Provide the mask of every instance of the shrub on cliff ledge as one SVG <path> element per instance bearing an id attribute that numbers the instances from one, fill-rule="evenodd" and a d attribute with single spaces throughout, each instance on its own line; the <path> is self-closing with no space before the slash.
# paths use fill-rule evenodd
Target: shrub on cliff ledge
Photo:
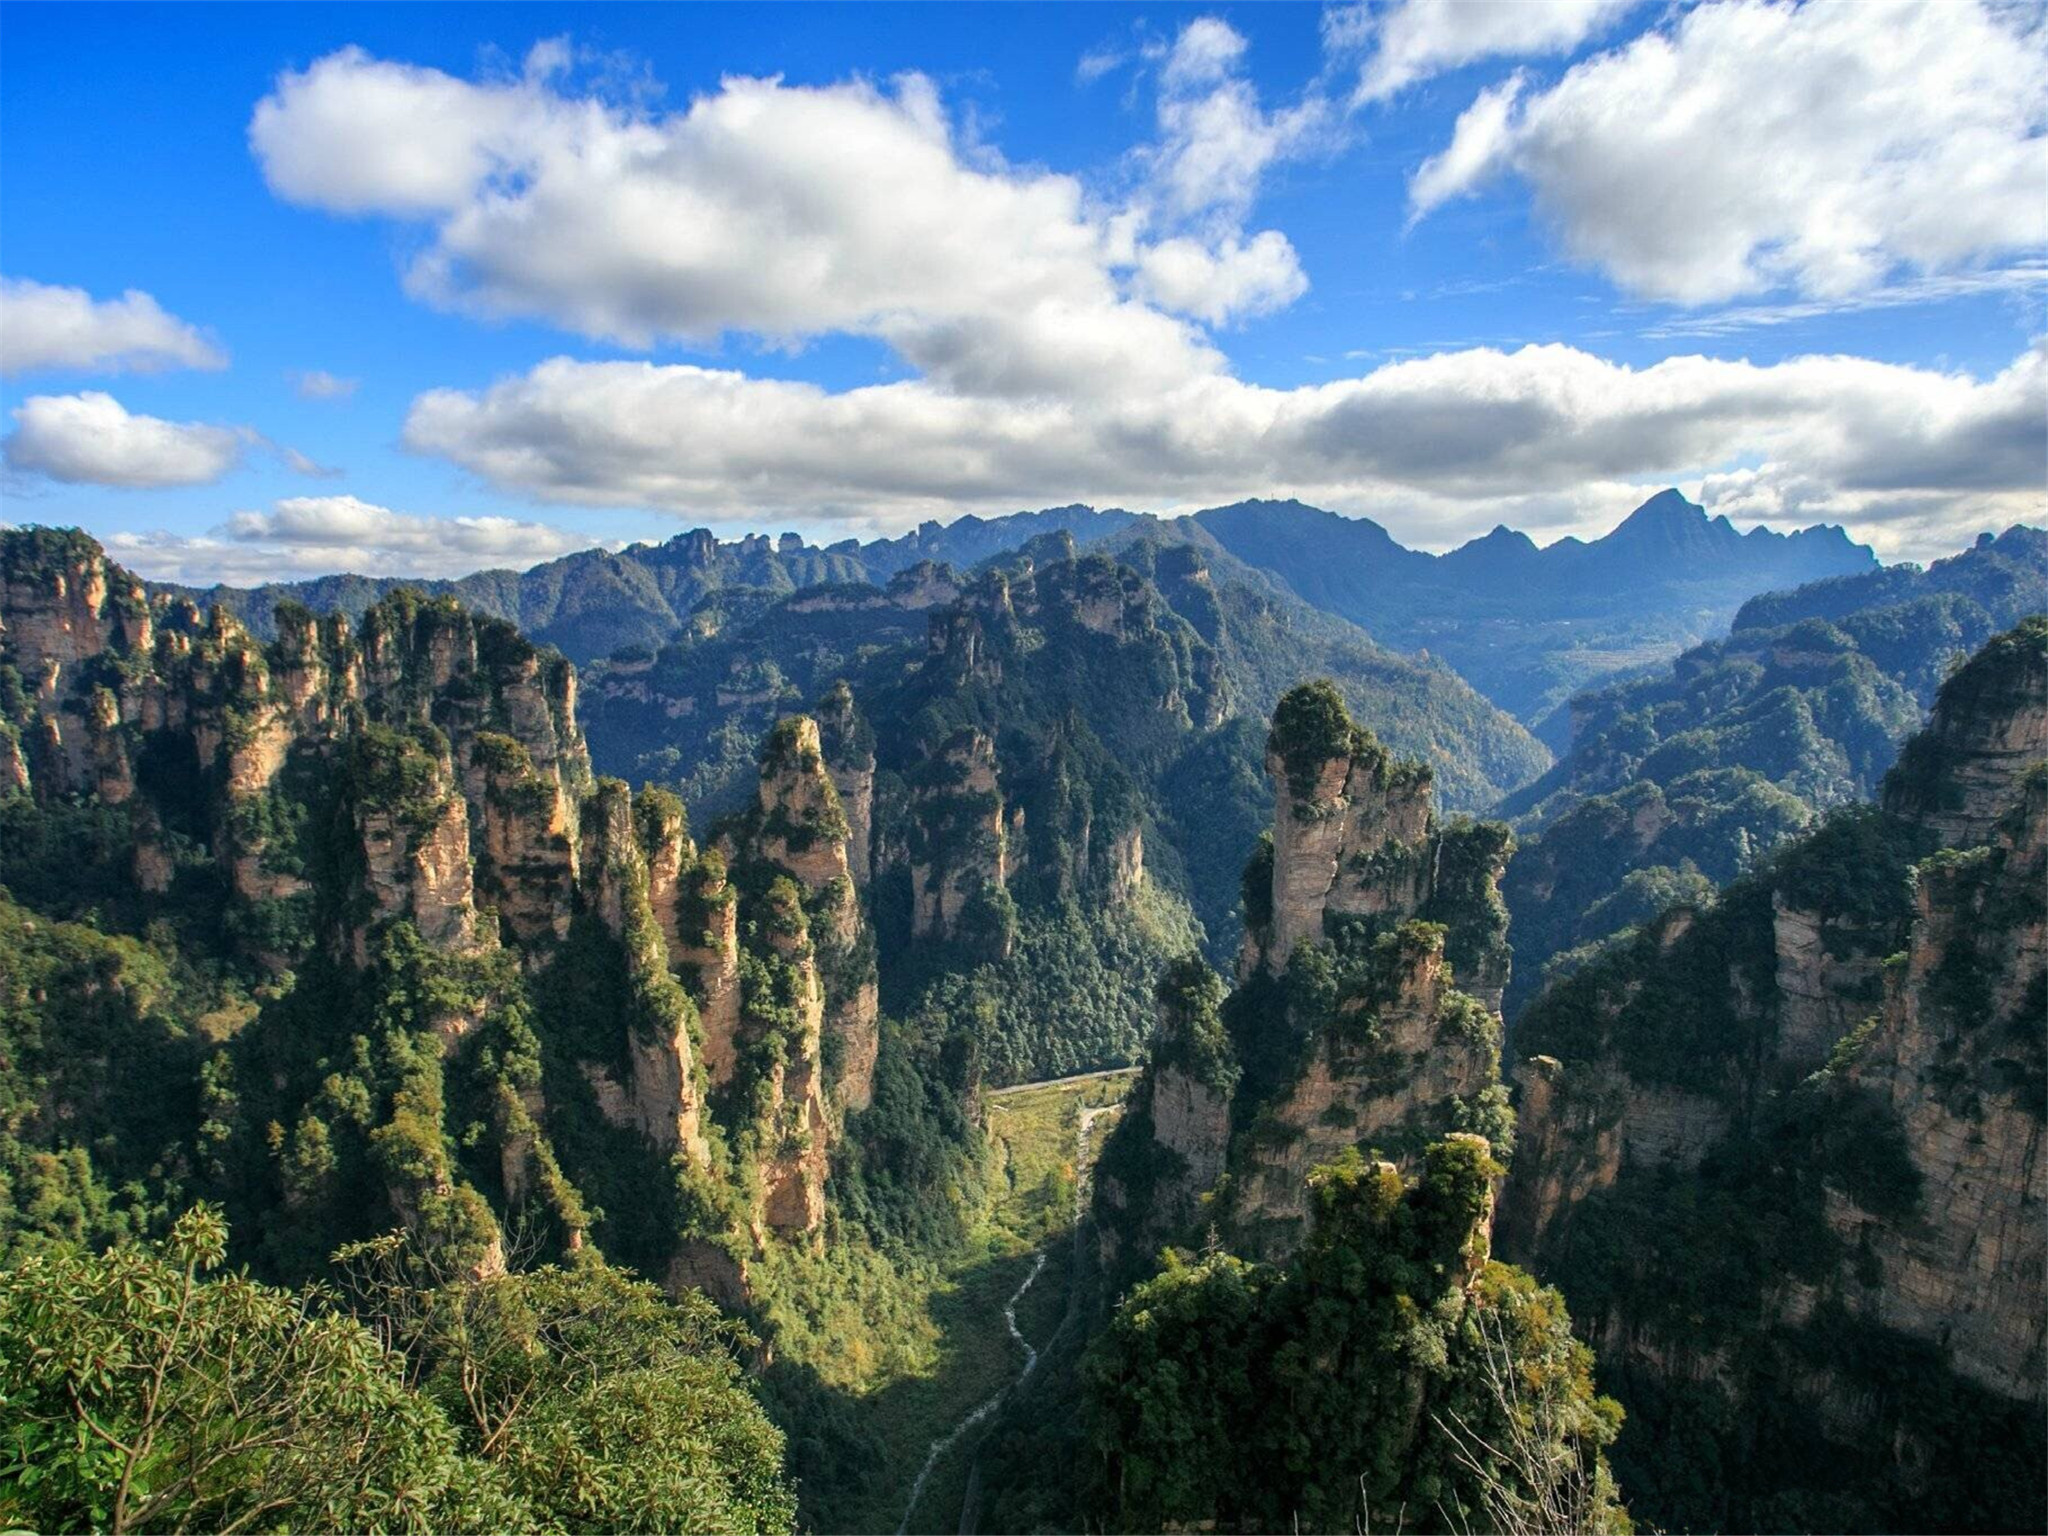
<path id="1" fill-rule="evenodd" d="M 1485 1256 L 1489 1179 L 1498 1170 L 1477 1138 L 1455 1137 L 1430 1148 L 1421 1182 L 1353 1153 L 1312 1175 L 1316 1225 L 1306 1248 L 1283 1269 L 1213 1252 L 1195 1265 L 1176 1260 L 1124 1300 L 1087 1361 L 1089 1437 L 1095 1453 L 1091 1518 L 1105 1529 L 1345 1529 L 1626 1531 L 1629 1526 L 1601 1454 L 1620 1424 L 1619 1408 L 1594 1394 L 1588 1350 L 1572 1338 L 1561 1297 Z"/>
<path id="2" fill-rule="evenodd" d="M 1266 750 L 1281 759 L 1288 776 L 1290 790 L 1298 802 L 1312 797 L 1318 772 L 1331 759 L 1354 756 L 1378 746 L 1370 734 L 1353 723 L 1338 688 L 1325 678 L 1297 685 L 1282 695 L 1276 704 Z"/>

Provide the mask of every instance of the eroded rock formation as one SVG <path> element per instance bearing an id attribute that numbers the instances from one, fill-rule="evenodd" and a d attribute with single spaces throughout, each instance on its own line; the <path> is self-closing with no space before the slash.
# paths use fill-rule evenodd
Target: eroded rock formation
<path id="1" fill-rule="evenodd" d="M 1518 1025 L 1519 1144 L 1499 1226 L 1503 1250 L 1562 1287 L 1598 1342 L 1604 1371 L 1652 1437 L 1705 1408 L 1732 1423 L 1803 1423 L 1828 1447 L 1786 1475 L 1792 1485 L 1855 1500 L 1856 1518 L 1882 1524 L 2034 1522 L 2043 1477 L 2037 1421 L 2048 1380 L 2048 1252 L 2043 1021 L 2048 1018 L 2048 619 L 2035 619 L 1996 639 L 1944 684 L 1928 728 L 1903 751 L 1878 807 L 1836 814 L 1701 910 L 1677 909 L 1550 987 Z M 1757 1520 L 1756 1490 L 1738 1466 L 1711 1506 L 1652 1478 L 1644 1492 L 1657 1518 L 1709 1524 Z M 1976 1425 L 1969 1452 L 1997 1462 L 1936 1472 L 1962 1402 Z M 1668 1302 L 1697 1288 L 1706 1297 L 1688 1318 Z M 1615 1245 L 1628 1230 L 1659 1232 L 1657 1243 Z"/>

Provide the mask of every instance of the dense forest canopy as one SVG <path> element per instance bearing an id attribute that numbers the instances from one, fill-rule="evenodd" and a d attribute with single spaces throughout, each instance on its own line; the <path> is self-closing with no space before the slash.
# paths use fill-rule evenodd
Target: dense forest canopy
<path id="1" fill-rule="evenodd" d="M 1914 1116 L 1962 1115 L 1997 1147 L 2018 1146 L 2041 1070 L 2017 1022 L 2041 1010 L 2029 755 L 2042 756 L 2044 538 L 2019 528 L 1926 570 L 1864 572 L 1748 602 L 1732 634 L 1578 699 L 1572 750 L 1558 761 L 1437 657 L 1400 656 L 1231 550 L 1245 512 L 1174 524 L 1066 510 L 867 547 L 671 546 L 670 618 L 584 671 L 455 590 L 306 590 L 257 629 L 139 583 L 73 532 L 0 533 L 0 1395 L 9 1455 L 0 1509 L 38 1528 L 261 1524 L 551 1529 L 844 1529 L 974 1519 L 1032 1527 L 1625 1529 L 1625 1505 L 1660 1523 L 1996 1523 L 2021 1510 L 2040 1402 L 1898 1310 L 1895 1244 L 1927 1244 L 1938 1168 Z M 1836 1442 L 1759 1384 L 1800 1369 L 1865 1396 L 1885 1445 L 1819 1483 L 1729 1425 L 1766 1423 L 1811 1462 Z M 1686 1395 L 1622 1342 L 1667 1328 L 1753 1352 L 1726 1399 Z M 1996 1456 L 2015 1471 L 1950 1498 L 1911 1470 L 1928 1455 Z M 580 623 L 616 607 L 576 556 L 548 578 Z M 1692 540 L 1693 513 L 1659 502 L 1621 543 Z M 1791 1284 L 1821 1296 L 1809 1318 L 1745 1322 Z M 1627 1238 L 1653 1225 L 1678 1245 L 1668 1265 Z M 1926 1018 L 1954 1039 L 1918 1066 Z"/>

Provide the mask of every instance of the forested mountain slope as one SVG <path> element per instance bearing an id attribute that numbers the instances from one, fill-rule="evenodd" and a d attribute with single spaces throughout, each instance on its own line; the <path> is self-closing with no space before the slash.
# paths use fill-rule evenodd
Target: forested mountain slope
<path id="1" fill-rule="evenodd" d="M 728 805 L 749 774 L 754 744 L 772 721 L 845 677 L 878 744 L 881 806 L 895 804 L 902 774 L 935 731 L 969 727 L 989 737 L 1004 795 L 1025 815 L 1019 844 L 1066 835 L 1067 806 L 1031 802 L 1061 778 L 1087 785 L 1097 826 L 1118 817 L 1139 835 L 1158 886 L 1192 905 L 1219 954 L 1235 942 L 1238 868 L 1265 821 L 1260 763 L 1265 715 L 1284 688 L 1311 674 L 1333 676 L 1364 720 L 1405 750 L 1428 756 L 1451 804 L 1471 809 L 1541 767 L 1542 749 L 1443 666 L 1407 660 L 1375 646 L 1350 625 L 1321 614 L 1193 543 L 1142 536 L 1142 525 L 1116 541 L 1116 554 L 1080 553 L 1064 535 L 1047 536 L 971 575 L 920 562 L 881 586 L 821 585 L 786 597 L 729 590 L 701 604 L 681 638 L 654 655 L 616 658 L 589 672 L 589 727 L 600 766 L 630 776 L 676 781 L 694 806 Z M 1019 893 L 1028 917 L 1050 854 L 1034 847 Z M 1118 1055 L 1136 1051 L 1150 1007 L 1141 984 Z"/>
<path id="2" fill-rule="evenodd" d="M 1106 541 L 1190 542 L 1265 575 L 1267 588 L 1356 625 L 1384 648 L 1441 656 L 1493 703 L 1535 727 L 1571 692 L 1601 677 L 1663 660 L 1675 650 L 1719 632 L 1744 598 L 1821 577 L 1870 570 L 1874 558 L 1834 528 L 1811 528 L 1786 536 L 1761 527 L 1744 536 L 1669 490 L 1652 498 L 1608 535 L 1588 543 L 1571 537 L 1544 548 L 1504 528 L 1440 557 L 1403 548 L 1375 523 L 1289 502 L 1252 501 L 1170 519 L 1080 506 L 925 524 L 900 537 L 814 546 L 792 533 L 722 542 L 702 528 L 655 545 L 578 552 L 522 573 L 493 570 L 447 582 L 344 575 L 246 590 L 158 588 L 205 604 L 224 604 L 267 640 L 273 604 L 283 598 L 353 617 L 400 584 L 457 598 L 476 611 L 507 619 L 582 665 L 631 646 L 655 650 L 684 629 L 699 602 L 725 588 L 755 588 L 783 594 L 816 584 L 863 581 L 879 585 L 927 560 L 963 571 L 1050 534 L 1068 534 L 1080 548 Z M 1562 732 L 1562 718 L 1541 726 L 1548 740 Z"/>
<path id="3" fill-rule="evenodd" d="M 1514 917 L 1516 968 L 1510 1012 L 1530 996 L 1551 959 L 1643 921 L 1680 896 L 1698 897 L 1739 874 L 1822 810 L 1872 796 L 1906 736 L 1918 726 L 1948 668 L 2029 613 L 2048 612 L 2048 532 L 2020 526 L 1928 568 L 1896 567 L 1751 600 L 1728 637 L 1690 650 L 1665 672 L 1581 694 L 1572 701 L 1573 737 L 1569 751 L 1546 775 L 1506 798 L 1500 809 L 1523 826 L 1523 846 L 1503 886 Z"/>
<path id="4" fill-rule="evenodd" d="M 1786 536 L 1761 526 L 1744 535 L 1669 489 L 1649 499 L 1611 532 L 1590 542 L 1568 537 L 1540 549 L 1525 535 L 1503 528 L 1441 556 L 1406 549 L 1368 519 L 1343 517 L 1294 502 L 1249 502 L 1199 513 L 1191 519 L 1236 556 L 1276 575 L 1304 599 L 1354 622 L 1384 645 L 1442 656 L 1481 693 L 1533 727 L 1568 695 L 1602 676 L 1648 663 L 1721 631 L 1746 597 L 1822 577 L 1869 570 L 1875 557 L 1835 527 L 1811 527 Z"/>
<path id="5" fill-rule="evenodd" d="M 616 1348 L 600 1371 L 503 1389 L 547 1418 L 471 1424 L 463 1407 L 423 1444 L 463 1450 L 445 1469 L 453 1523 L 527 1520 L 513 1500 L 585 1499 L 583 1518 L 610 1522 L 627 1508 L 676 1528 L 787 1528 L 793 1506 L 779 1436 L 732 1373 L 735 1334 L 665 1313 L 657 1295 L 606 1265 L 626 1263 L 685 1300 L 701 1287 L 750 1319 L 782 1362 L 769 1380 L 782 1420 L 859 1447 L 864 1430 L 833 1416 L 839 1392 L 920 1358 L 914 1303 L 977 1214 L 986 1152 L 970 1110 L 980 1077 L 976 1018 L 933 1012 L 903 1024 L 878 1017 L 875 932 L 848 842 L 868 805 L 838 792 L 858 734 L 835 717 L 831 760 L 815 720 L 789 717 L 763 743 L 750 802 L 700 844 L 674 795 L 591 775 L 568 662 L 450 601 L 394 593 L 352 623 L 285 605 L 265 645 L 225 612 L 156 601 L 81 535 L 31 530 L 0 534 L 0 926 L 0 1064 L 8 1113 L 0 1128 L 0 1241 L 14 1258 L 162 1235 L 195 1200 L 224 1209 L 233 1238 L 206 1226 L 204 1264 L 228 1258 L 286 1286 L 329 1279 L 328 1257 L 353 1244 L 383 1279 L 359 1312 L 429 1377 L 455 1346 L 433 1320 L 508 1306 L 510 1359 L 563 1344 L 548 1307 L 599 1318 Z M 698 1426 L 650 1461 L 640 1429 L 694 1415 Z M 121 1284 L 116 1271 L 83 1270 L 76 1285 Z M 60 1382 L 50 1433 L 69 1434 Z M 932 782 L 965 792 L 936 759 Z"/>
<path id="6" fill-rule="evenodd" d="M 1130 1286 L 1093 1349 L 1081 1422 L 1046 1432 L 1045 1465 L 1077 1466 L 1080 1509 L 1107 1528 L 1337 1529 L 1379 1521 L 1435 1529 L 1493 1528 L 1533 1504 L 1564 1529 L 1626 1529 L 1602 1455 L 1619 1415 L 1593 1392 L 1588 1360 L 1556 1295 L 1489 1257 L 1493 1183 L 1513 1138 L 1498 1070 L 1498 999 L 1506 958 L 1496 881 L 1510 845 L 1504 826 L 1436 821 L 1426 765 L 1393 759 L 1324 683 L 1287 693 L 1275 713 L 1265 764 L 1273 786 L 1272 836 L 1244 876 L 1253 918 L 1233 989 L 1192 959 L 1163 978 L 1152 1059 L 1099 1165 L 1095 1217 L 1114 1285 Z M 1481 1465 L 1513 1469 L 1491 1490 L 1472 1477 Z"/>
<path id="7" fill-rule="evenodd" d="M 570 663 L 449 599 L 393 592 L 352 621 L 284 603 L 264 643 L 227 612 L 150 595 L 84 536 L 31 529 L 0 534 L 0 993 L 5 1101 L 0 1238 L 23 1267 L 0 1307 L 39 1309 L 31 1335 L 155 1338 L 193 1433 L 222 1411 L 202 1332 L 157 1339 L 159 1294 L 210 1330 L 241 1317 L 251 1363 L 281 1414 L 326 1383 L 421 1433 L 411 1462 L 374 1438 L 338 1462 L 301 1418 L 253 1451 L 297 1511 L 374 1513 L 409 1476 L 418 1525 L 598 1523 L 771 1530 L 870 1523 L 905 1497 L 901 1401 L 955 1368 L 934 1320 L 946 1290 L 1029 1257 L 1028 1237 L 986 1223 L 995 1169 L 980 1111 L 983 1076 L 1132 1053 L 1158 974 L 1203 975 L 1187 906 L 1168 882 L 1170 809 L 1154 787 L 1198 735 L 1224 729 L 1259 629 L 1227 660 L 1200 629 L 1277 621 L 1256 603 L 1183 618 L 1139 569 L 1056 542 L 974 576 L 924 613 L 924 640 L 766 730 L 735 804 L 693 836 L 677 796 L 593 774 Z M 1566 1436 L 1591 1459 L 1610 1430 L 1555 1306 L 1482 1266 L 1422 1282 L 1399 1268 L 1345 1291 L 1341 1258 L 1386 1219 L 1377 1175 L 1350 1214 L 1321 1224 L 1300 1282 L 1352 1307 L 1363 1340 L 1396 1294 L 1428 1306 L 1462 1367 L 1483 1372 L 1492 1337 L 1569 1367 Z M 1491 882 L 1506 845 L 1490 830 L 1433 826 L 1429 872 L 1403 864 L 1451 933 L 1407 923 L 1344 962 L 1467 1041 L 1483 1127 L 1500 1132 L 1486 1007 L 1442 986 L 1441 953 L 1501 956 Z M 75 1380 L 4 1354 L 9 1432 L 75 1439 L 83 1411 L 143 1416 L 141 1377 Z M 1395 1218 L 1425 1266 L 1478 1241 L 1487 1151 L 1454 1143 Z M 1472 1509 L 1527 1470 L 1466 1479 L 1441 1441 L 1420 1484 L 1396 1468 L 1372 1495 L 1434 1490 Z M 124 1477 L 87 1458 L 19 1511 L 34 1524 L 67 1520 Z M 253 1472 L 147 1508 L 201 1521 L 248 1515 Z M 297 1320 L 319 1319 L 362 1378 L 291 1352 Z M 1341 726 L 1362 774 L 1419 789 L 1428 770 L 1395 764 Z M 1183 549 L 1157 554 L 1191 606 L 1208 585 Z M 1266 1196 L 1305 1224 L 1290 1168 L 1275 1165 Z M 225 1256 L 281 1290 L 201 1277 Z M 1362 1356 L 1357 1391 L 1409 1390 Z M 746 1320 L 762 1347 L 711 1317 L 700 1290 Z M 1448 1380 L 1441 1401 L 1462 1416 L 1493 1411 Z M 1442 1129 L 1449 1099 L 1414 1123 L 1415 1146 Z"/>
<path id="8" fill-rule="evenodd" d="M 1503 1250 L 1564 1290 L 1601 1356 L 1602 1378 L 1631 1412 L 1615 1461 L 1637 1511 L 1670 1527 L 1793 1529 L 2036 1529 L 2044 1519 L 2048 1297 L 2043 1288 L 2044 1117 L 2048 1117 L 2048 900 L 2048 618 L 2036 617 L 1992 641 L 1943 685 L 1931 719 L 1885 780 L 1882 805 L 1840 809 L 1710 899 L 1672 908 L 1544 992 L 1516 1027 L 1519 1139 L 1500 1218 Z"/>

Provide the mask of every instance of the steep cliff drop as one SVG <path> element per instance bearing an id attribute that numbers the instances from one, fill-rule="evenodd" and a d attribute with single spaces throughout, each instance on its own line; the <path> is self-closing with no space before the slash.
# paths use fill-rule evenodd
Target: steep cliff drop
<path id="1" fill-rule="evenodd" d="M 1105 1151 L 1096 1194 L 1106 1261 L 1112 1271 L 1148 1260 L 1159 1244 L 1216 1225 L 1241 1248 L 1275 1258 L 1295 1251 L 1309 1227 L 1309 1171 L 1357 1147 L 1407 1162 L 1449 1131 L 1478 1131 L 1506 1151 L 1510 1133 L 1498 1068 L 1499 1001 L 1506 979 L 1505 913 L 1496 886 L 1512 844 L 1504 826 L 1434 818 L 1427 766 L 1397 761 L 1349 717 L 1334 687 L 1319 682 L 1290 690 L 1276 710 L 1265 763 L 1275 791 L 1274 828 L 1245 871 L 1246 936 L 1232 993 L 1196 960 L 1171 969 L 1159 986 L 1159 1026 L 1150 1065 L 1132 1097 L 1132 1108 Z"/>
<path id="2" fill-rule="evenodd" d="M 1701 1526 L 2028 1529 L 2043 1523 L 2048 1355 L 2044 1021 L 2048 1016 L 2048 617 L 1996 638 L 1943 685 L 1928 726 L 1906 746 L 1877 806 L 1837 813 L 1703 909 L 1676 908 L 1549 989 L 1517 1027 L 1520 1142 L 1499 1225 L 1503 1249 L 1564 1289 L 1633 1418 L 1615 1461 L 1640 1510 L 1664 1524 Z"/>

